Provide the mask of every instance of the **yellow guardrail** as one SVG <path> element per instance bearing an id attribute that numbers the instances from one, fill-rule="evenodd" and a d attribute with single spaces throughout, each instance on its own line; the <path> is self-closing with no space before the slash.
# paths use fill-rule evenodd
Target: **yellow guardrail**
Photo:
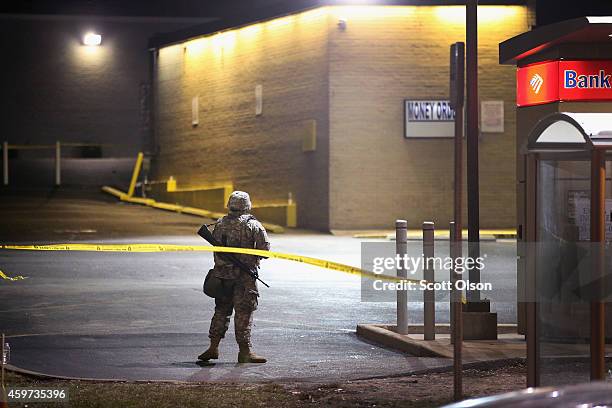
<path id="1" fill-rule="evenodd" d="M 133 197 L 122 191 L 112 187 L 104 186 L 101 190 L 116 197 L 122 201 L 144 205 L 154 208 L 181 213 L 199 216 L 215 220 L 222 217 L 227 214 L 192 207 L 188 207 L 176 204 L 159 202 L 153 199 Z M 262 225 L 269 231 L 275 233 L 284 233 L 284 228 L 278 225 L 262 222 Z"/>

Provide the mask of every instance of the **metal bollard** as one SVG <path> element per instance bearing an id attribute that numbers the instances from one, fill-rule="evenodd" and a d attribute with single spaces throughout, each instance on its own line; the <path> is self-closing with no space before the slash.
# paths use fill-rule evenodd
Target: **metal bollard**
<path id="1" fill-rule="evenodd" d="M 407 290 L 397 290 L 397 333 L 402 334 L 408 334 L 408 295 Z M 396 220 L 396 254 L 403 258 L 407 253 L 407 220 Z M 407 271 L 404 264 L 404 268 L 397 269 L 397 276 L 400 278 L 407 278 Z"/>
<path id="2" fill-rule="evenodd" d="M 434 253 L 434 222 L 424 222 L 422 227 L 423 237 L 423 252 L 424 260 L 423 279 L 429 282 L 434 282 L 435 277 L 433 261 Z M 423 294 L 424 306 L 424 340 L 435 340 L 435 290 L 425 290 Z"/>
<path id="3" fill-rule="evenodd" d="M 3 158 L 3 183 L 6 187 L 9 183 L 9 177 L 8 156 L 8 142 L 4 141 L 2 146 Z"/>
<path id="4" fill-rule="evenodd" d="M 454 266 L 450 272 L 450 277 L 453 289 L 451 290 L 450 305 L 451 315 L 450 319 L 451 333 L 451 342 L 453 345 L 454 384 L 454 394 L 459 396 L 462 392 L 462 350 L 463 332 L 461 291 L 455 289 L 455 283 L 459 276 L 455 272 Z M 462 256 L 461 232 L 457 227 L 455 222 L 450 222 L 450 257 L 454 260 Z"/>
<path id="5" fill-rule="evenodd" d="M 61 183 L 61 145 L 59 141 L 56 142 L 55 163 L 55 185 L 60 187 Z"/>

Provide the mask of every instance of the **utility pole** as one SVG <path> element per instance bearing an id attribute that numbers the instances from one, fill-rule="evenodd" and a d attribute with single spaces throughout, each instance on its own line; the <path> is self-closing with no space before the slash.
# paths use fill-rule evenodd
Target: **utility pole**
<path id="1" fill-rule="evenodd" d="M 479 190 L 479 109 L 478 86 L 478 57 L 477 48 L 478 20 L 477 16 L 478 6 L 478 0 L 466 0 L 466 98 L 467 167 L 468 243 L 468 257 L 473 260 L 480 258 L 480 247 Z M 480 290 L 467 290 L 467 304 L 462 306 L 464 312 L 462 317 L 464 324 L 463 338 L 467 340 L 490 340 L 497 339 L 497 313 L 491 313 L 490 303 L 489 299 L 481 299 Z M 468 272 L 470 284 L 477 284 L 481 282 L 480 269 L 473 265 Z"/>
<path id="2" fill-rule="evenodd" d="M 450 51 L 450 103 L 455 112 L 454 159 L 454 222 L 450 222 L 450 248 L 451 258 L 454 260 L 461 256 L 462 252 L 463 176 L 463 142 L 464 124 L 463 120 L 465 79 L 464 74 L 464 55 L 465 43 L 459 42 L 452 45 Z M 459 401 L 463 398 L 462 387 L 462 352 L 463 330 L 461 292 L 454 288 L 451 292 L 450 307 L 451 315 L 450 319 L 451 325 L 451 341 L 453 345 L 453 370 L 454 374 L 453 385 L 453 397 L 455 401 Z M 450 278 L 454 285 L 458 277 L 453 267 Z"/>
<path id="3" fill-rule="evenodd" d="M 467 139 L 467 181 L 468 215 L 468 256 L 474 260 L 480 256 L 480 242 L 479 231 L 480 227 L 479 216 L 479 154 L 478 150 L 479 138 L 478 113 L 478 90 L 477 17 L 478 0 L 467 0 L 466 7 L 466 74 L 467 84 L 466 88 L 467 106 L 466 117 Z M 480 303 L 480 291 L 473 290 L 467 292 L 467 299 L 469 303 Z M 471 283 L 480 283 L 480 271 L 476 268 L 469 268 L 469 279 Z"/>

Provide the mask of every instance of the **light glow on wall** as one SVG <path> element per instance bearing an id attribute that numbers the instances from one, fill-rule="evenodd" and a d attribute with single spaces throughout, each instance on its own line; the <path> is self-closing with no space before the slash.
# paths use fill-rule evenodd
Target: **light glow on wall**
<path id="1" fill-rule="evenodd" d="M 521 6 L 478 6 L 478 24 L 485 24 L 498 23 L 508 19 L 514 19 L 521 10 Z M 440 6 L 435 8 L 435 14 L 441 23 L 452 24 L 465 24 L 466 18 L 466 10 L 465 6 Z"/>
<path id="2" fill-rule="evenodd" d="M 238 30 L 238 34 L 243 38 L 248 39 L 254 38 L 261 33 L 263 28 L 261 24 L 253 24 L 255 25 L 250 25 L 245 27 Z"/>
<path id="3" fill-rule="evenodd" d="M 214 51 L 221 51 L 221 50 L 225 52 L 233 50 L 236 43 L 236 30 L 229 31 L 223 32 L 217 34 L 212 37 L 211 42 Z"/>
<path id="4" fill-rule="evenodd" d="M 329 11 L 329 7 L 322 7 L 292 15 L 285 16 L 271 20 L 263 21 L 238 28 L 220 32 L 190 40 L 182 43 L 185 57 L 188 64 L 196 64 L 199 59 L 205 57 L 209 51 L 216 57 L 221 57 L 228 56 L 237 46 L 241 48 L 255 46 L 260 43 L 258 41 L 261 35 L 284 35 L 286 28 L 294 28 L 304 24 L 304 27 L 310 27 L 311 23 L 327 18 Z"/>
<path id="5" fill-rule="evenodd" d="M 186 52 L 194 54 L 199 54 L 203 52 L 205 50 L 206 46 L 206 40 L 203 38 L 198 38 L 200 39 L 191 40 L 185 43 L 184 46 Z"/>
<path id="6" fill-rule="evenodd" d="M 406 17 L 412 15 L 414 12 L 416 7 L 422 7 L 420 6 L 402 6 L 368 5 L 354 5 L 350 6 L 331 6 L 330 9 L 336 21 L 341 18 L 345 20 L 350 26 L 350 19 L 369 19 L 395 17 Z"/>

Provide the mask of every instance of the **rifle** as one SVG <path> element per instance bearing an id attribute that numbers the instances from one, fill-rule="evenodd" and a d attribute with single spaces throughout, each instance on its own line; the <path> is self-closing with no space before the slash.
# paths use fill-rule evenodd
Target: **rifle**
<path id="1" fill-rule="evenodd" d="M 217 253 L 221 258 L 233 264 L 246 273 L 260 282 L 265 286 L 269 288 L 269 285 L 259 278 L 257 271 L 252 269 L 239 259 L 232 253 Z M 206 225 L 202 225 L 197 234 L 208 242 L 213 246 L 224 246 L 216 240 Z"/>

